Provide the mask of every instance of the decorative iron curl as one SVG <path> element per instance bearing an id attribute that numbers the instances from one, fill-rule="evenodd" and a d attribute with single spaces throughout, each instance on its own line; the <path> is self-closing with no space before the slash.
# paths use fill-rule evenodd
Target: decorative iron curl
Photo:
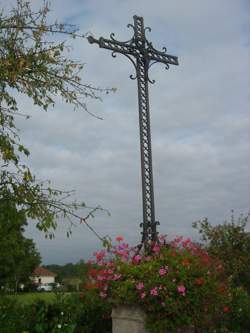
<path id="1" fill-rule="evenodd" d="M 151 66 L 149 63 L 147 70 L 146 71 L 146 77 L 147 81 L 151 84 L 155 84 L 156 81 L 155 80 L 150 78 L 149 73 L 149 71 L 148 71 Z"/>
<path id="2" fill-rule="evenodd" d="M 148 67 L 148 69 L 152 67 L 154 64 L 159 63 L 159 61 L 154 61 L 150 63 Z M 148 81 L 152 84 L 153 84 L 157 81 L 154 80 L 151 80 L 148 76 Z M 164 64 L 166 65 L 165 68 L 167 71 L 170 67 L 169 64 Z"/>
<path id="3" fill-rule="evenodd" d="M 147 76 L 147 78 L 149 82 L 149 83 L 154 84 L 155 84 L 156 81 L 153 79 L 153 80 L 148 77 L 150 76 Z"/>
<path id="4" fill-rule="evenodd" d="M 128 55 L 126 54 L 122 54 L 124 55 L 131 61 L 134 67 L 136 72 L 137 72 L 137 67 L 135 61 L 132 59 L 134 58 L 132 58 Z M 137 74 L 132 74 L 128 77 L 133 80 L 137 79 Z"/>
<path id="5" fill-rule="evenodd" d="M 135 61 L 129 56 L 129 55 L 121 53 L 125 56 L 131 61 L 135 69 L 136 72 L 137 68 Z M 113 51 L 111 54 L 112 57 L 115 58 L 117 57 L 117 54 L 122 54 L 117 51 Z M 129 78 L 133 80 L 137 79 L 137 75 L 136 74 L 132 74 L 128 77 L 131 77 Z"/>
<path id="6" fill-rule="evenodd" d="M 145 27 L 144 30 L 144 35 L 146 32 L 147 31 L 151 32 L 152 31 L 151 27 Z"/>
<path id="7" fill-rule="evenodd" d="M 158 63 L 158 61 L 154 61 L 149 64 L 149 68 L 150 68 L 156 63 Z"/>
<path id="8" fill-rule="evenodd" d="M 122 54 L 125 56 L 131 61 L 136 71 L 137 67 L 136 64 L 133 58 L 127 54 Z"/>
<path id="9" fill-rule="evenodd" d="M 134 74 L 132 74 L 128 77 L 132 80 L 138 79 L 137 78 L 137 74 L 132 75 Z"/>
<path id="10" fill-rule="evenodd" d="M 132 28 L 135 34 L 135 26 L 133 24 L 129 23 L 128 25 L 127 23 L 127 28 Z"/>
<path id="11" fill-rule="evenodd" d="M 159 63 L 159 61 L 154 61 L 150 63 L 149 68 L 151 68 L 154 64 Z M 165 64 L 165 68 L 167 71 L 170 67 L 169 64 Z"/>
<path id="12" fill-rule="evenodd" d="M 152 43 L 153 42 L 148 42 L 147 40 L 148 49 L 149 51 L 153 51 L 157 54 L 161 55 L 165 55 L 163 56 L 167 55 L 167 49 L 166 47 L 162 47 L 162 50 L 164 51 L 160 51 L 155 48 L 154 47 Z"/>
<path id="13" fill-rule="evenodd" d="M 110 34 L 110 39 L 115 42 L 121 45 L 127 46 L 132 44 L 134 40 L 133 39 L 133 38 L 130 39 L 126 41 L 121 42 L 114 38 L 115 34 L 113 33 Z"/>

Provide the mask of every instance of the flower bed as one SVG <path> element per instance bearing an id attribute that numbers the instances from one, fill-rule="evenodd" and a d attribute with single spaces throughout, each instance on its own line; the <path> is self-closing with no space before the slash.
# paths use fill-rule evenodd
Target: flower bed
<path id="1" fill-rule="evenodd" d="M 139 305 L 147 314 L 147 326 L 150 332 L 163 332 L 167 330 L 174 331 L 179 328 L 188 325 L 193 325 L 202 330 L 202 326 L 207 329 L 215 327 L 228 310 L 226 303 L 228 298 L 227 283 L 221 263 L 211 258 L 201 247 L 190 240 L 179 237 L 171 242 L 167 242 L 165 237 L 161 236 L 158 243 L 152 244 L 151 254 L 139 253 L 138 247 L 131 247 L 123 241 L 123 237 L 117 237 L 114 245 L 110 244 L 108 248 L 95 253 L 96 260 L 90 263 L 88 288 L 93 288 L 97 290 L 100 298 L 106 299 L 114 305 L 121 304 Z"/>

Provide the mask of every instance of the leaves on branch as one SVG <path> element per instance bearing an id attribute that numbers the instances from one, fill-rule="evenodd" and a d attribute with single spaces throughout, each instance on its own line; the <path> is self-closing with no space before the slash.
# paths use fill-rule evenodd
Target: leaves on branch
<path id="1" fill-rule="evenodd" d="M 29 150 L 21 144 L 18 131 L 15 124 L 16 117 L 22 115 L 28 118 L 19 108 L 16 97 L 18 93 L 28 96 L 33 104 L 37 105 L 45 111 L 54 106 L 58 97 L 75 108 L 83 109 L 97 118 L 100 118 L 88 111 L 85 102 L 87 98 L 101 99 L 100 93 L 108 93 L 116 90 L 99 88 L 82 82 L 80 74 L 83 68 L 83 64 L 74 61 L 66 56 L 70 49 L 65 41 L 56 41 L 56 35 L 74 38 L 85 38 L 85 35 L 79 34 L 75 26 L 56 22 L 48 24 L 47 17 L 49 10 L 48 2 L 44 2 L 43 7 L 36 12 L 32 10 L 30 2 L 18 0 L 16 6 L 7 15 L 0 11 L 0 161 L 1 165 L 0 184 L 0 200 L 9 200 L 25 212 L 26 217 L 37 221 L 37 228 L 45 232 L 48 237 L 53 237 L 53 231 L 56 227 L 59 217 L 69 220 L 68 236 L 71 232 L 71 228 L 74 223 L 71 219 L 78 219 L 81 223 L 85 223 L 98 237 L 102 239 L 87 223 L 87 219 L 94 216 L 96 210 L 102 210 L 99 206 L 89 209 L 89 213 L 84 217 L 76 214 L 76 210 L 89 208 L 84 204 L 69 201 L 72 192 L 62 191 L 51 188 L 47 183 L 38 181 L 27 165 L 20 163 L 20 155 L 29 156 Z"/>

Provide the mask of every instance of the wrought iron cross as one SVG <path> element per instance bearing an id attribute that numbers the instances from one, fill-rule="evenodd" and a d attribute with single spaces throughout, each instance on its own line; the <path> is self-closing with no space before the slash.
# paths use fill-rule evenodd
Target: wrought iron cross
<path id="1" fill-rule="evenodd" d="M 112 51 L 112 56 L 115 57 L 117 53 L 121 53 L 131 60 L 136 70 L 136 76 L 130 75 L 130 79 L 137 79 L 138 89 L 139 120 L 140 128 L 141 167 L 143 206 L 143 223 L 139 226 L 143 227 L 142 238 L 142 244 L 148 249 L 152 241 L 157 241 L 157 232 L 156 227 L 159 223 L 155 219 L 154 197 L 153 182 L 152 159 L 150 124 L 149 103 L 148 86 L 148 82 L 153 83 L 156 81 L 149 79 L 148 72 L 149 68 L 155 63 L 162 63 L 166 65 L 166 69 L 168 69 L 170 65 L 178 65 L 178 58 L 166 53 L 167 49 L 163 47 L 163 51 L 159 51 L 154 48 L 151 42 L 148 41 L 145 36 L 145 31 L 147 30 L 152 31 L 149 27 L 144 28 L 143 17 L 134 16 L 134 25 L 128 24 L 134 31 L 134 36 L 129 41 L 123 42 L 117 41 L 114 37 L 114 33 L 110 34 L 110 39 L 106 39 L 101 36 L 98 40 L 91 36 L 87 37 L 89 42 L 98 44 L 102 48 L 108 49 Z"/>

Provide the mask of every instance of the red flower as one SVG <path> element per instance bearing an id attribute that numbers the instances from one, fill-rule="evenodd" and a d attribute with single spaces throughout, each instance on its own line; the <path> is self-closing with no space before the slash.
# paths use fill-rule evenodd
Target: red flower
<path id="1" fill-rule="evenodd" d="M 224 314 L 225 313 L 229 313 L 230 312 L 230 308 L 228 306 L 224 306 L 223 309 Z"/>
<path id="2" fill-rule="evenodd" d="M 92 276 L 96 276 L 99 272 L 97 269 L 91 268 L 89 270 L 89 274 Z"/>
<path id="3" fill-rule="evenodd" d="M 96 288 L 96 285 L 93 283 L 90 282 L 85 284 L 85 288 L 88 290 Z"/>
<path id="4" fill-rule="evenodd" d="M 182 261 L 182 265 L 185 266 L 189 266 L 190 262 L 190 260 L 186 258 L 185 257 Z"/>
<path id="5" fill-rule="evenodd" d="M 222 294 L 226 294 L 225 293 L 227 290 L 227 286 L 225 284 L 221 284 L 218 288 L 218 292 Z"/>
<path id="6" fill-rule="evenodd" d="M 125 239 L 121 236 L 117 236 L 115 240 L 118 242 L 123 241 Z"/>
<path id="7" fill-rule="evenodd" d="M 205 281 L 204 278 L 200 277 L 202 278 L 196 278 L 194 284 L 195 282 L 195 285 L 199 286 L 203 285 Z"/>
<path id="8" fill-rule="evenodd" d="M 88 282 L 85 284 L 85 288 L 88 290 L 95 289 L 99 289 L 103 287 L 103 283 L 99 281 L 93 282 L 95 281 L 90 282 L 92 281 Z"/>

